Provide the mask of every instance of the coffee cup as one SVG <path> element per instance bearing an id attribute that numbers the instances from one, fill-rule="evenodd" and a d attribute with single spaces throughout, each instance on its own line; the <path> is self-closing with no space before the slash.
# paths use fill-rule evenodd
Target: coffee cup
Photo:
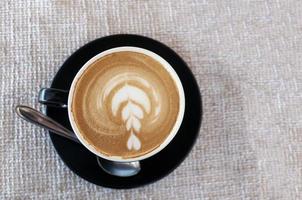
<path id="1" fill-rule="evenodd" d="M 166 147 L 173 139 L 177 133 L 182 122 L 185 110 L 185 103 L 184 90 L 181 81 L 171 65 L 159 55 L 146 49 L 142 48 L 127 46 L 113 48 L 102 52 L 93 57 L 83 65 L 74 78 L 69 91 L 65 91 L 52 88 L 42 89 L 39 96 L 39 102 L 51 106 L 58 106 L 68 110 L 68 115 L 71 126 L 75 134 L 81 143 L 90 151 L 98 156 L 111 161 L 120 162 L 126 162 L 139 161 L 150 157 L 158 153 Z"/>

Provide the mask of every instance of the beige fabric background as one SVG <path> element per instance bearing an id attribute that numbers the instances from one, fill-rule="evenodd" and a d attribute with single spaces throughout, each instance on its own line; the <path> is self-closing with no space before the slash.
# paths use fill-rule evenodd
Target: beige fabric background
<path id="1" fill-rule="evenodd" d="M 8 1 L 2 0 L 0 4 L 0 142 L 0 199 L 137 199 L 273 199 L 302 199 L 302 32 L 302 2 L 298 0 L 154 0 L 97 1 L 91 0 L 74 1 L 68 0 L 20 0 Z M 79 47 L 96 38 L 116 33 L 133 33 L 152 37 L 165 43 L 177 51 L 189 65 L 197 79 L 203 96 L 204 119 L 198 140 L 189 157 L 169 176 L 153 184 L 141 188 L 129 190 L 115 190 L 99 187 L 82 180 L 70 171 L 58 157 L 45 131 L 18 119 L 13 112 L 13 107 L 20 103 L 40 108 L 37 102 L 37 91 L 43 86 L 49 86 L 52 78 L 66 58 Z"/>

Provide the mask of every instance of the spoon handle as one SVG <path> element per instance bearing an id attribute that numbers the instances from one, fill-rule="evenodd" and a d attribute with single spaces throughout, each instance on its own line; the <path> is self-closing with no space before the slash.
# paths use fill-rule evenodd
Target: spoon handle
<path id="1" fill-rule="evenodd" d="M 39 111 L 27 106 L 22 105 L 18 105 L 15 109 L 16 113 L 23 119 L 29 122 L 37 125 L 43 128 L 45 128 L 52 132 L 54 132 L 59 135 L 72 140 L 79 143 L 79 141 L 74 133 L 57 122 L 40 112 Z"/>

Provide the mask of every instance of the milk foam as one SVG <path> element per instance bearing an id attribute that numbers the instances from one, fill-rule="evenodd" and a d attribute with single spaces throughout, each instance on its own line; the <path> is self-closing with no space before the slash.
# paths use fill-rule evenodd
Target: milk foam
<path id="1" fill-rule="evenodd" d="M 111 110 L 109 110 L 114 117 L 122 116 L 122 119 L 127 130 L 130 134 L 127 141 L 127 148 L 130 150 L 139 150 L 142 144 L 138 136 L 140 133 L 142 125 L 143 127 L 142 121 L 146 115 L 150 115 L 152 109 L 156 109 L 153 115 L 153 122 L 157 118 L 160 112 L 160 102 L 158 102 L 158 96 L 156 91 L 151 85 L 148 81 L 139 77 L 135 74 L 127 73 L 123 74 L 119 74 L 111 79 L 115 81 L 109 81 L 104 87 L 102 97 L 100 100 L 102 105 L 107 103 L 111 104 Z M 145 85 L 149 91 L 150 95 L 144 90 L 136 85 Z M 154 98 L 156 105 L 151 106 L 151 100 L 150 98 Z M 133 80 L 133 83 L 128 83 Z M 150 97 L 149 95 L 153 96 L 155 97 Z"/>

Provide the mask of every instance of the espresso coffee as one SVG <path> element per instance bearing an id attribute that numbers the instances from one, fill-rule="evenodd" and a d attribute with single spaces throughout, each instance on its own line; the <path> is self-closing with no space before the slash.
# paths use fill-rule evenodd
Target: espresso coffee
<path id="1" fill-rule="evenodd" d="M 169 135 L 175 124 L 180 111 L 180 94 L 176 83 L 170 72 L 159 62 L 150 56 L 141 53 L 129 51 L 113 52 L 96 60 L 88 66 L 75 83 L 72 99 L 71 110 L 77 129 L 80 135 L 92 148 L 106 156 L 116 156 L 124 159 L 138 157 L 146 154 L 152 151 L 161 145 Z"/>

